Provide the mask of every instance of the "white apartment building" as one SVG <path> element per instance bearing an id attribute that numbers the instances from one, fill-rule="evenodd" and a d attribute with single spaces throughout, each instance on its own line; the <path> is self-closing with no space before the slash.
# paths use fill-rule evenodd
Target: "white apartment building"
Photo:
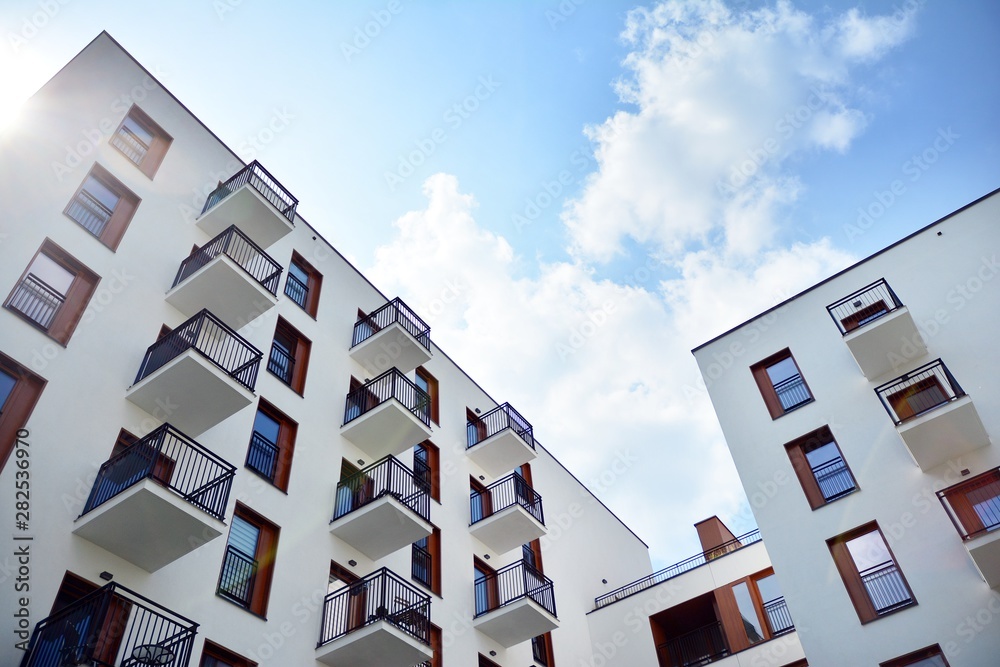
<path id="1" fill-rule="evenodd" d="M 1000 393 L 995 331 L 1000 320 L 1000 191 L 995 191 L 695 349 L 694 353 L 745 488 L 757 498 L 751 504 L 812 667 L 944 667 L 990 667 L 1000 664 L 1000 450 L 994 441 L 1000 432 Z"/>

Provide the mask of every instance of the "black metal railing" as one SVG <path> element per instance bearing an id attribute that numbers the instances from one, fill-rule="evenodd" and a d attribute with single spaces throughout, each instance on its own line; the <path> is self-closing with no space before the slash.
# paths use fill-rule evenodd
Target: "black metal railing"
<path id="1" fill-rule="evenodd" d="M 272 294 L 276 295 L 282 271 L 282 267 L 262 249 L 233 224 L 183 261 L 176 275 L 173 286 L 176 286 L 220 255 L 224 255 L 230 258 L 252 278 Z"/>
<path id="2" fill-rule="evenodd" d="M 276 343 L 273 343 L 271 349 L 267 366 L 268 371 L 277 376 L 280 380 L 286 384 L 291 385 L 293 376 L 295 359 L 289 354 L 288 350 Z"/>
<path id="3" fill-rule="evenodd" d="M 254 584 L 258 568 L 258 561 L 232 545 L 227 545 L 224 561 L 221 569 L 217 591 L 219 595 L 223 596 L 244 607 L 249 607 L 252 599 Z"/>
<path id="4" fill-rule="evenodd" d="M 413 471 L 418 485 L 429 493 L 432 486 L 433 474 L 430 464 L 425 460 L 415 456 L 413 463 Z"/>
<path id="5" fill-rule="evenodd" d="M 413 472 L 392 455 L 388 455 L 351 476 L 341 480 L 337 487 L 333 521 L 338 519 L 374 501 L 387 496 L 392 496 L 426 521 L 430 522 L 430 499 L 427 488 L 423 485 Z"/>
<path id="6" fill-rule="evenodd" d="M 63 295 L 33 274 L 29 273 L 24 278 L 15 288 L 7 303 L 7 307 L 19 312 L 42 328 L 47 330 L 51 324 L 64 301 Z"/>
<path id="7" fill-rule="evenodd" d="M 261 165 L 255 160 L 224 183 L 209 195 L 202 211 L 202 215 L 218 204 L 235 191 L 246 184 L 252 187 L 258 192 L 284 217 L 294 224 L 295 211 L 298 201 Z"/>
<path id="8" fill-rule="evenodd" d="M 115 134 L 111 138 L 110 143 L 117 148 L 127 157 L 137 165 L 141 163 L 149 150 L 149 146 L 127 127 L 122 125 Z"/>
<path id="9" fill-rule="evenodd" d="M 347 395 L 344 421 L 345 425 L 388 400 L 394 399 L 418 418 L 426 425 L 430 427 L 430 396 L 394 367 L 352 391 Z"/>
<path id="10" fill-rule="evenodd" d="M 826 307 L 843 336 L 871 322 L 904 306 L 884 278 L 872 283 Z"/>
<path id="11" fill-rule="evenodd" d="M 377 621 L 386 621 L 427 646 L 430 641 L 430 597 L 416 589 L 390 570 L 384 567 L 357 581 L 327 595 L 324 600 L 320 635 L 317 648 Z"/>
<path id="12" fill-rule="evenodd" d="M 811 469 L 825 501 L 832 501 L 855 490 L 856 484 L 854 479 L 844 460 L 839 457 Z"/>
<path id="13" fill-rule="evenodd" d="M 763 604 L 763 610 L 767 621 L 771 636 L 777 636 L 794 630 L 794 625 L 785 600 L 783 596 Z"/>
<path id="14" fill-rule="evenodd" d="M 906 606 L 913 602 L 911 593 L 900 571 L 893 561 L 887 561 L 860 572 L 861 580 L 876 612 L 881 615 Z"/>
<path id="15" fill-rule="evenodd" d="M 520 560 L 476 580 L 474 590 L 476 618 L 524 598 L 531 599 L 554 617 L 557 617 L 553 583 L 550 579 L 526 562 Z"/>
<path id="16" fill-rule="evenodd" d="M 512 407 L 507 403 L 505 403 L 467 423 L 467 448 L 471 448 L 481 442 L 506 429 L 511 429 L 519 436 L 534 450 L 535 446 L 533 435 L 532 425 Z"/>
<path id="17" fill-rule="evenodd" d="M 142 665 L 157 665 L 161 667 L 188 667 L 198 624 L 119 584 L 111 583 L 94 591 L 39 622 L 35 627 L 27 649 L 21 660 L 20 667 L 62 667 L 66 665 L 88 665 L 96 667 L 138 667 Z"/>
<path id="18" fill-rule="evenodd" d="M 137 383 L 189 349 L 194 349 L 247 389 L 254 392 L 259 365 L 263 355 L 259 350 L 207 310 L 202 310 L 149 347 L 135 379 Z"/>
<path id="19" fill-rule="evenodd" d="M 67 208 L 66 214 L 95 236 L 100 236 L 114 212 L 105 206 L 85 190 L 81 190 Z"/>
<path id="20" fill-rule="evenodd" d="M 308 302 L 309 287 L 293 274 L 290 270 L 287 275 L 284 293 L 302 308 L 306 308 L 307 300 Z"/>
<path id="21" fill-rule="evenodd" d="M 251 435 L 246 462 L 247 467 L 273 482 L 275 478 L 279 451 L 278 445 L 256 431 Z"/>
<path id="22" fill-rule="evenodd" d="M 470 499 L 471 513 L 471 525 L 515 505 L 520 505 L 540 523 L 544 525 L 544 519 L 541 495 L 536 492 L 519 473 L 515 472 L 485 487 L 485 492 L 472 491 Z"/>
<path id="23" fill-rule="evenodd" d="M 875 391 L 886 410 L 896 425 L 962 397 L 965 393 L 940 358 L 876 388 Z"/>
<path id="24" fill-rule="evenodd" d="M 430 589 L 432 584 L 432 558 L 430 552 L 425 548 L 413 542 L 412 546 L 411 569 L 411 577 Z"/>
<path id="25" fill-rule="evenodd" d="M 936 492 L 964 541 L 968 541 L 1000 527 L 1000 466 L 978 475 L 953 486 Z"/>
<path id="26" fill-rule="evenodd" d="M 422 345 L 426 349 L 430 350 L 430 327 L 405 304 L 402 300 L 397 297 L 360 320 L 355 324 L 352 339 L 352 347 L 356 346 L 392 324 L 397 323 Z"/>
<path id="27" fill-rule="evenodd" d="M 799 373 L 792 376 L 773 385 L 774 390 L 784 411 L 786 411 L 812 400 L 811 394 L 805 384 L 804 380 Z"/>
<path id="28" fill-rule="evenodd" d="M 144 479 L 152 478 L 181 497 L 218 519 L 223 520 L 235 470 L 233 466 L 169 424 L 164 424 L 102 464 L 81 515 L 82 516 Z"/>
<path id="29" fill-rule="evenodd" d="M 761 540 L 759 530 L 754 530 L 722 544 L 712 549 L 698 554 L 610 592 L 595 599 L 595 606 L 599 608 L 613 603 L 675 577 L 715 559 L 729 554 Z"/>
<path id="30" fill-rule="evenodd" d="M 730 652 L 722 631 L 721 622 L 715 622 L 671 639 L 657 646 L 657 653 L 660 667 L 689 667 L 705 665 L 728 656 Z"/>

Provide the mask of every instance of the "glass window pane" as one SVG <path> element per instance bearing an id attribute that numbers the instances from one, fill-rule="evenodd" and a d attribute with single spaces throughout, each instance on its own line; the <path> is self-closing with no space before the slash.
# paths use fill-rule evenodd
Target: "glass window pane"
<path id="1" fill-rule="evenodd" d="M 98 180 L 92 176 L 88 176 L 83 189 L 93 198 L 110 210 L 114 210 L 120 199 L 118 195 Z"/>
<path id="2" fill-rule="evenodd" d="M 277 443 L 280 426 L 279 422 L 263 412 L 258 411 L 254 423 L 254 431 L 272 443 Z"/>
<path id="3" fill-rule="evenodd" d="M 766 369 L 770 380 L 775 385 L 798 374 L 798 370 L 792 358 L 788 357 L 771 366 Z"/>
<path id="4" fill-rule="evenodd" d="M 862 572 L 868 569 L 891 560 L 887 547 L 879 531 L 874 531 L 848 541 L 847 546 L 858 570 Z"/>
<path id="5" fill-rule="evenodd" d="M 4 371 L 0 369 L 0 413 L 2 413 L 4 407 L 16 383 L 16 378 Z"/>
<path id="6" fill-rule="evenodd" d="M 765 604 L 782 596 L 776 575 L 773 574 L 757 580 L 756 583 L 762 600 Z"/>
<path id="7" fill-rule="evenodd" d="M 764 637 L 748 587 L 744 581 L 732 587 L 747 636 L 751 644 L 763 641 Z"/>
<path id="8" fill-rule="evenodd" d="M 65 296 L 74 278 L 74 274 L 56 262 L 45 254 L 40 254 L 33 260 L 28 272 L 34 275 L 47 284 L 61 295 Z"/>
<path id="9" fill-rule="evenodd" d="M 260 528 L 238 516 L 233 516 L 232 525 L 229 536 L 228 544 L 234 547 L 250 557 L 254 557 L 256 554 L 257 546 L 260 533 Z"/>
<path id="10" fill-rule="evenodd" d="M 308 284 L 308 273 L 302 269 L 299 265 L 293 262 L 294 263 L 290 263 L 288 270 L 290 274 L 291 274 L 301 282 L 304 284 Z"/>
<path id="11" fill-rule="evenodd" d="M 131 117 L 126 117 L 123 123 L 123 125 L 144 143 L 145 143 L 147 147 L 151 145 L 153 139 L 153 135 Z"/>

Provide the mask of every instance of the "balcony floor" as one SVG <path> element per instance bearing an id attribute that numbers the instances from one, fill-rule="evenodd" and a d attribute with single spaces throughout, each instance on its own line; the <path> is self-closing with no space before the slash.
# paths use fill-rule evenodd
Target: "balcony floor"
<path id="1" fill-rule="evenodd" d="M 432 526 L 392 496 L 386 495 L 333 521 L 330 527 L 330 532 L 370 558 L 376 560 L 410 545 L 420 539 L 429 536 L 433 530 Z"/>
<path id="2" fill-rule="evenodd" d="M 525 510 L 521 505 L 515 504 L 478 521 L 470 526 L 470 533 L 485 545 L 499 554 L 505 553 L 543 536 L 547 533 L 546 527 Z"/>
<path id="3" fill-rule="evenodd" d="M 965 396 L 898 425 L 898 432 L 921 470 L 926 471 L 957 457 L 989 444 L 989 438 L 970 396 Z"/>
<path id="4" fill-rule="evenodd" d="M 229 257 L 221 254 L 166 293 L 166 301 L 190 318 L 203 309 L 207 309 L 233 329 L 238 330 L 277 304 L 278 299 Z"/>
<path id="5" fill-rule="evenodd" d="M 559 628 L 559 621 L 528 597 L 523 598 L 487 613 L 474 620 L 473 626 L 487 636 L 506 648 L 529 640 L 534 637 Z"/>
<path id="6" fill-rule="evenodd" d="M 408 373 L 431 359 L 431 353 L 397 322 L 392 323 L 352 348 L 349 354 L 356 362 L 363 366 L 370 375 L 376 376 L 394 367 L 402 373 Z"/>
<path id="7" fill-rule="evenodd" d="M 235 225 L 260 247 L 265 249 L 293 230 L 293 224 L 250 185 L 243 185 L 198 218 L 197 225 L 211 237 L 215 237 L 229 227 Z"/>
<path id="8" fill-rule="evenodd" d="M 376 461 L 389 454 L 399 455 L 431 436 L 431 429 L 394 398 L 390 398 L 347 423 L 342 429 L 341 434 Z"/>
<path id="9" fill-rule="evenodd" d="M 538 454 L 527 443 L 509 427 L 466 449 L 468 457 L 491 477 L 497 478 L 512 471 L 535 458 Z"/>
<path id="10" fill-rule="evenodd" d="M 431 659 L 433 655 L 431 648 L 384 620 L 380 620 L 336 639 L 318 648 L 316 658 L 319 662 L 336 667 L 411 667 Z"/>

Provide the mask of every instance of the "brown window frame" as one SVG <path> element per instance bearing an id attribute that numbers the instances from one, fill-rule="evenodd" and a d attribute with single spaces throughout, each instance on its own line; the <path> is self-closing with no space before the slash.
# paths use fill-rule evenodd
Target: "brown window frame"
<path id="1" fill-rule="evenodd" d="M 427 393 L 430 399 L 430 411 L 429 409 L 430 418 L 435 425 L 439 425 L 439 384 L 437 379 L 422 366 L 418 366 L 415 370 L 415 377 L 418 381 L 416 383 L 419 388 L 420 384 L 419 380 L 423 380 L 427 386 Z"/>
<path id="2" fill-rule="evenodd" d="M 311 351 L 311 341 L 279 315 L 277 321 L 267 364 L 267 370 L 284 384 L 300 395 L 304 395 L 304 391 L 309 359 Z M 272 369 L 271 357 L 274 353 L 275 344 L 279 336 L 289 343 L 291 362 L 290 376 L 286 383 L 286 379 Z"/>
<path id="3" fill-rule="evenodd" d="M 478 667 L 501 667 L 499 665 L 482 654 L 478 654 Z"/>
<path id="4" fill-rule="evenodd" d="M 119 245 L 141 201 L 139 197 L 99 163 L 95 163 L 63 211 L 64 214 L 114 252 Z M 86 185 L 91 177 L 116 194 L 120 198 L 98 235 L 84 226 L 82 222 L 71 214 L 74 205 L 86 190 Z"/>
<path id="5" fill-rule="evenodd" d="M 429 625 L 429 641 L 433 654 L 429 662 L 431 667 L 442 667 L 443 663 L 443 633 L 441 628 L 431 623 Z"/>
<path id="6" fill-rule="evenodd" d="M 532 654 L 533 663 L 542 667 L 555 667 L 553 652 L 551 631 L 531 638 Z M 538 655 L 538 645 L 541 645 L 542 656 Z"/>
<path id="7" fill-rule="evenodd" d="M 486 601 L 487 609 L 482 612 L 484 614 L 497 609 L 499 596 L 496 574 L 496 570 L 488 565 L 485 561 L 474 555 L 474 571 L 482 573 L 488 577 L 486 586 L 487 590 Z M 476 607 L 473 614 L 481 615 Z M 475 576 L 474 578 L 474 602 L 475 600 Z"/>
<path id="8" fill-rule="evenodd" d="M 759 389 L 762 397 L 772 419 L 776 419 L 816 401 L 815 398 L 789 348 L 786 348 L 752 365 L 750 370 Z M 789 358 L 794 365 L 798 375 L 809 398 L 784 409 L 776 389 L 767 372 L 768 368 L 776 365 Z"/>
<path id="9" fill-rule="evenodd" d="M 950 667 L 947 659 L 939 644 L 934 644 L 912 652 L 880 663 L 878 667 L 907 667 L 915 664 L 921 661 L 936 657 L 940 657 L 946 667 Z"/>
<path id="10" fill-rule="evenodd" d="M 849 597 L 863 625 L 917 605 L 917 600 L 912 588 L 906 579 L 904 572 L 876 521 L 872 521 L 827 540 L 827 544 L 836 567 L 843 581 Z M 875 532 L 879 534 L 892 563 L 910 596 L 910 602 L 879 612 L 876 608 L 865 586 L 858 568 L 846 544 L 855 539 Z"/>
<path id="11" fill-rule="evenodd" d="M 266 614 L 274 571 L 278 541 L 280 536 L 280 527 L 247 506 L 237 501 L 233 515 L 259 528 L 259 537 L 255 554 L 251 555 L 258 565 L 253 577 L 252 592 L 249 604 L 245 606 L 217 591 L 217 595 L 262 618 L 266 618 Z M 221 569 L 225 566 L 225 552 Z M 229 539 L 227 535 L 227 547 Z"/>
<path id="12" fill-rule="evenodd" d="M 323 276 L 313 265 L 303 258 L 301 254 L 293 250 L 288 267 L 294 265 L 300 270 L 307 275 L 305 304 L 300 304 L 289 292 L 289 280 L 293 275 L 290 269 L 287 273 L 285 288 L 283 292 L 294 303 L 315 319 L 317 315 L 320 294 Z"/>
<path id="13" fill-rule="evenodd" d="M 203 648 L 201 658 L 199 662 L 199 667 L 209 667 L 206 663 L 206 658 L 210 658 L 217 662 L 210 667 L 215 667 L 220 664 L 226 667 L 257 667 L 257 663 L 249 659 L 206 639 Z"/>
<path id="14" fill-rule="evenodd" d="M 481 515 L 477 521 L 487 518 L 493 514 L 492 496 L 484 483 L 474 477 L 470 476 L 470 500 L 473 493 L 478 493 L 480 499 L 480 507 Z"/>
<path id="15" fill-rule="evenodd" d="M 278 441 L 274 443 L 278 449 L 275 463 L 274 478 L 269 480 L 264 474 L 245 463 L 247 468 L 279 489 L 287 493 L 291 466 L 294 453 L 298 424 L 284 413 L 264 398 L 260 398 L 254 416 L 260 411 L 279 423 Z M 256 431 L 251 424 L 251 442 Z M 250 453 L 250 443 L 248 442 L 248 462 Z"/>
<path id="16" fill-rule="evenodd" d="M 1000 468 L 994 468 L 937 492 L 937 495 L 944 505 L 956 528 L 964 541 L 972 540 L 997 527 L 994 523 L 987 527 L 982 518 L 975 509 L 975 505 L 984 501 L 990 501 L 992 512 L 996 512 L 996 506 L 1000 497 Z M 970 494 L 974 494 L 979 498 L 970 498 Z"/>
<path id="17" fill-rule="evenodd" d="M 0 408 L 0 472 L 4 469 L 11 454 L 14 450 L 19 433 L 26 425 L 43 391 L 47 381 L 0 351 L 0 369 L 14 379 L 14 384 L 5 402 Z"/>
<path id="18" fill-rule="evenodd" d="M 429 471 L 429 476 L 428 493 L 433 500 L 440 502 L 440 452 L 438 447 L 429 440 L 426 440 L 414 446 L 414 460 L 416 461 L 418 448 L 426 451 L 426 464 Z M 414 465 L 414 473 L 416 474 L 416 465 Z"/>
<path id="19" fill-rule="evenodd" d="M 411 578 L 420 585 L 435 594 L 441 597 L 442 585 L 441 560 L 441 532 L 439 528 L 433 527 L 432 534 L 427 537 L 427 545 L 426 550 L 430 559 L 430 580 L 429 584 L 412 575 L 412 553 L 411 556 Z"/>
<path id="20" fill-rule="evenodd" d="M 530 551 L 535 563 L 531 565 L 539 574 L 544 574 L 544 566 L 540 539 L 535 539 L 528 543 L 522 545 L 522 558 L 527 564 L 527 559 L 523 558 L 526 551 Z"/>
<path id="21" fill-rule="evenodd" d="M 125 157 L 127 161 L 135 166 L 148 178 L 153 179 L 161 164 L 172 142 L 172 137 L 157 123 L 137 105 L 133 104 L 109 140 L 110 144 Z M 152 140 L 145 153 L 138 162 L 117 145 L 115 140 L 123 131 L 127 119 L 131 120 L 152 135 Z"/>
<path id="22" fill-rule="evenodd" d="M 855 476 L 828 426 L 823 426 L 784 445 L 795 473 L 812 510 L 816 510 L 824 506 L 842 499 L 861 489 Z M 836 447 L 846 471 L 853 483 L 853 489 L 844 491 L 840 494 L 827 499 L 824 494 L 806 455 L 810 452 L 831 443 Z"/>
<path id="23" fill-rule="evenodd" d="M 47 237 L 24 270 L 4 303 L 3 307 L 65 347 L 71 338 L 85 311 L 90 299 L 96 290 L 100 277 Z M 11 304 L 16 294 L 29 274 L 30 268 L 39 255 L 43 255 L 74 276 L 66 293 L 61 295 L 64 300 L 55 310 L 50 323 L 46 326 L 31 317 Z"/>

